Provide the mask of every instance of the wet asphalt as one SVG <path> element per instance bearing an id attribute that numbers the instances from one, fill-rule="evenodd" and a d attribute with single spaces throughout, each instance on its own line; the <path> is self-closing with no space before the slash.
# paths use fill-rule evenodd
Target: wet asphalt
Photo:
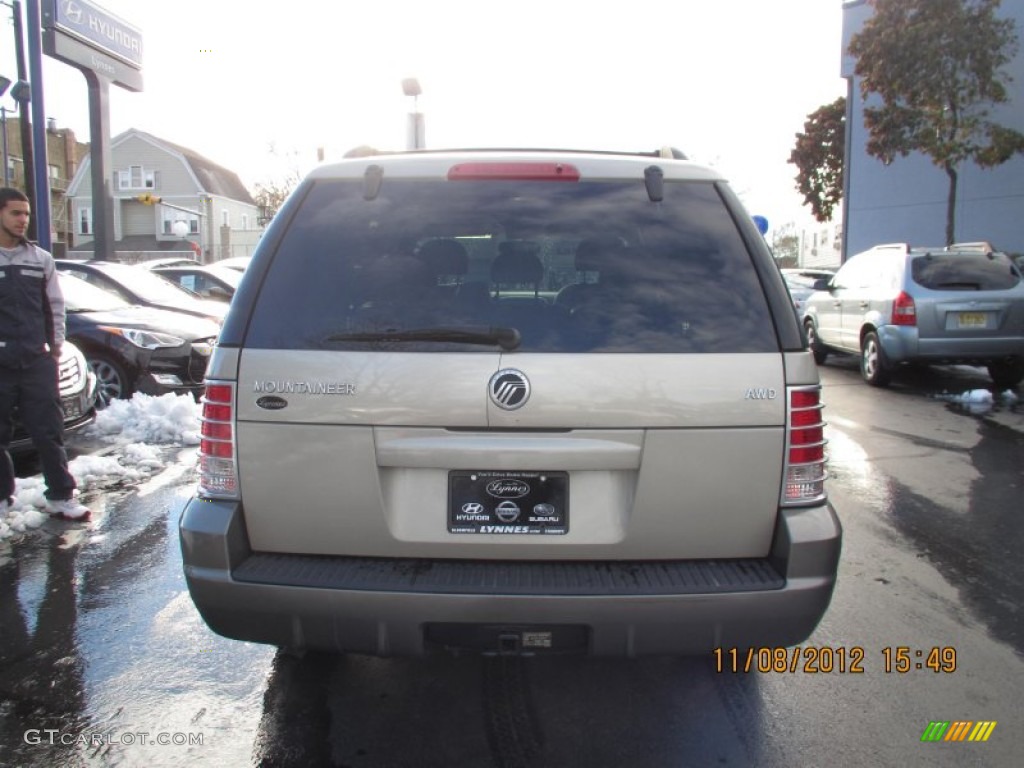
<path id="1" fill-rule="evenodd" d="M 616 766 L 1019 765 L 1020 691 L 1024 682 L 1024 620 L 1019 609 L 1024 573 L 1024 407 L 995 400 L 991 409 L 966 408 L 953 395 L 989 384 L 975 369 L 942 369 L 900 377 L 888 391 L 865 386 L 850 361 L 836 360 L 822 368 L 830 450 L 830 493 L 846 531 L 839 580 L 829 613 L 801 651 L 834 664 L 799 664 L 795 672 L 721 672 L 709 658 L 623 660 L 468 656 L 390 659 L 312 654 L 298 660 L 271 648 L 219 638 L 206 628 L 190 603 L 182 574 L 175 524 L 194 483 L 194 450 L 167 450 L 168 468 L 142 486 L 114 489 L 89 500 L 98 514 L 88 526 L 51 521 L 20 539 L 0 543 L 0 766 L 498 766 Z M 986 743 L 923 743 L 920 737 L 931 721 L 998 722 Z M 932 650 L 956 667 L 935 672 L 927 664 Z M 888 669 L 900 648 L 906 649 L 907 671 Z"/>

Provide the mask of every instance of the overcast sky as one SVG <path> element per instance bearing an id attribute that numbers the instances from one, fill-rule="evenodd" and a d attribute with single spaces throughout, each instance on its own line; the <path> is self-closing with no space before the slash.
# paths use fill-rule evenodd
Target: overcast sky
<path id="1" fill-rule="evenodd" d="M 175 0 L 171 2 L 100 0 L 95 4 L 142 30 L 144 92 L 111 87 L 111 134 L 135 127 L 191 148 L 239 174 L 247 186 L 281 176 L 289 165 L 305 172 L 316 163 L 316 147 L 323 147 L 328 161 L 359 145 L 404 149 L 412 99 L 402 94 L 401 79 L 415 76 L 421 85 L 428 148 L 531 146 L 635 150 L 671 145 L 725 173 L 752 212 L 768 216 L 773 227 L 810 215 L 795 190 L 795 168 L 786 161 L 807 114 L 845 92 L 839 76 L 842 0 L 715 0 L 700 3 L 639 0 L 608 6 L 554 0 L 505 2 L 436 0 L 432 2 L 292 0 Z M 44 56 L 44 102 L 47 116 L 89 141 L 87 89 L 83 76 L 74 68 Z M 8 8 L 0 7 L 6 22 L 0 44 L 0 75 L 16 74 Z"/>

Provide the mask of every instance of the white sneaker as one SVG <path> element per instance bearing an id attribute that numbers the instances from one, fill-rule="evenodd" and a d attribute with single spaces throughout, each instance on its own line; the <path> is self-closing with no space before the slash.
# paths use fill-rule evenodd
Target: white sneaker
<path id="1" fill-rule="evenodd" d="M 65 500 L 47 500 L 47 508 L 51 517 L 59 518 L 64 520 L 80 522 L 88 522 L 91 518 L 91 511 L 74 498 Z"/>

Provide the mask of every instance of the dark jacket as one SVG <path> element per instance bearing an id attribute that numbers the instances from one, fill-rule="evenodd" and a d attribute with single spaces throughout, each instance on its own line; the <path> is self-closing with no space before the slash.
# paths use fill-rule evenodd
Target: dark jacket
<path id="1" fill-rule="evenodd" d="M 19 367 L 63 344 L 65 337 L 65 305 L 51 254 L 31 243 L 24 243 L 12 251 L 0 248 L 0 367 Z"/>

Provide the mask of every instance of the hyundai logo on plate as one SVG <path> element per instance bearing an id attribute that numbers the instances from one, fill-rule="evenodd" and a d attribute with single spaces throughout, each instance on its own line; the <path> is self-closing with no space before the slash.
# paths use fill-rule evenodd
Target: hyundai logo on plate
<path id="1" fill-rule="evenodd" d="M 461 509 L 464 514 L 475 515 L 479 515 L 483 513 L 484 509 L 482 504 L 474 502 L 470 502 L 463 504 Z"/>
<path id="2" fill-rule="evenodd" d="M 525 374 L 516 369 L 502 369 L 495 373 L 489 381 L 488 389 L 491 400 L 500 408 L 511 411 L 523 407 L 530 395 L 530 384 Z"/>

